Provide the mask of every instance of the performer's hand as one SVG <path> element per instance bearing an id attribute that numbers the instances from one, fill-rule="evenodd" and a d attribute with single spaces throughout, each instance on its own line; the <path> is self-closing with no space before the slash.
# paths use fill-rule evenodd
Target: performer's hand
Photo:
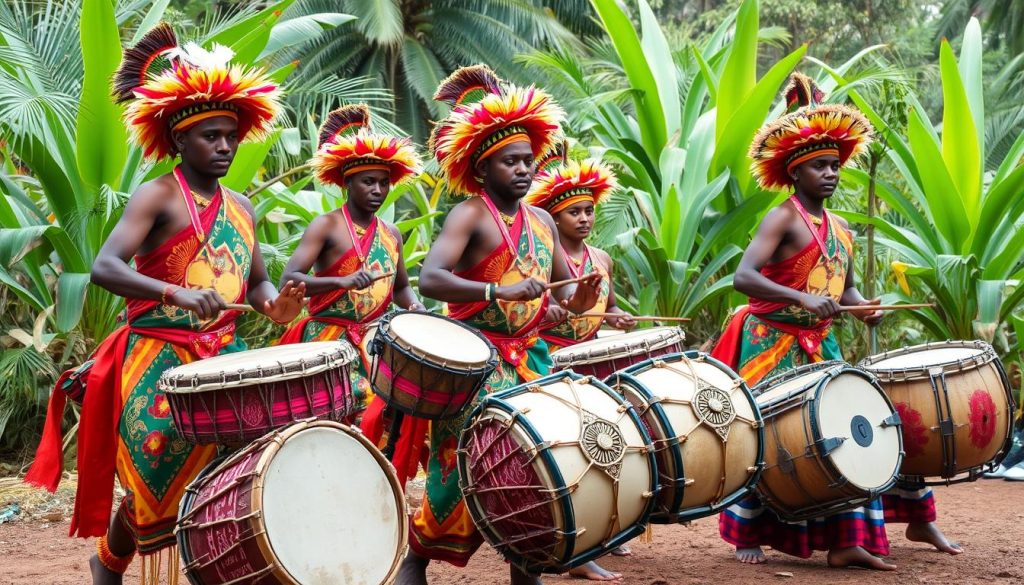
<path id="1" fill-rule="evenodd" d="M 418 302 L 412 302 L 405 310 L 412 311 L 427 311 L 426 307 L 422 304 Z"/>
<path id="2" fill-rule="evenodd" d="M 277 323 L 282 324 L 290 322 L 299 314 L 306 303 L 305 294 L 305 284 L 300 282 L 297 286 L 293 281 L 289 280 L 281 290 L 276 298 L 272 300 L 267 300 L 264 304 L 263 313 Z"/>
<path id="3" fill-rule="evenodd" d="M 568 313 L 564 308 L 555 304 L 549 304 L 543 322 L 555 324 L 561 323 L 567 319 Z"/>
<path id="4" fill-rule="evenodd" d="M 373 276 L 365 270 L 361 270 L 343 277 L 338 278 L 338 284 L 339 288 L 347 290 L 362 290 L 368 288 L 373 282 Z"/>
<path id="5" fill-rule="evenodd" d="M 633 316 L 627 313 L 617 313 L 611 316 L 605 318 L 605 322 L 609 324 L 611 327 L 622 330 L 630 330 L 636 326 L 636 321 Z"/>
<path id="6" fill-rule="evenodd" d="M 546 292 L 546 288 L 545 284 L 535 278 L 531 277 L 512 285 L 497 287 L 494 293 L 495 298 L 507 301 L 527 301 L 539 298 Z"/>
<path id="7" fill-rule="evenodd" d="M 806 310 L 822 318 L 828 318 L 833 317 L 839 313 L 840 306 L 835 300 L 830 297 L 810 294 L 802 294 L 800 305 Z"/>
<path id="8" fill-rule="evenodd" d="M 592 308 L 597 302 L 600 292 L 600 287 L 602 280 L 602 276 L 595 272 L 587 275 L 578 283 L 571 298 L 561 302 L 562 306 L 574 313 L 582 313 Z"/>
<path id="9" fill-rule="evenodd" d="M 216 317 L 220 311 L 226 309 L 226 302 L 218 292 L 212 289 L 198 289 L 178 288 L 168 297 L 171 304 L 195 313 L 202 319 L 207 320 Z"/>
<path id="10" fill-rule="evenodd" d="M 882 311 L 875 310 L 877 311 L 854 311 L 852 315 L 861 320 L 870 327 L 874 327 L 880 323 L 884 315 Z M 858 306 L 863 306 L 880 305 L 881 299 L 879 298 L 868 300 L 863 300 L 858 302 Z"/>

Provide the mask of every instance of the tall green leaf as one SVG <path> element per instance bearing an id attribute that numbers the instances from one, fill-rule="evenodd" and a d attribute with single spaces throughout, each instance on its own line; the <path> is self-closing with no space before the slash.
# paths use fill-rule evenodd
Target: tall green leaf
<path id="1" fill-rule="evenodd" d="M 971 229 L 964 203 L 950 174 L 940 151 L 925 123 L 916 111 L 911 111 L 909 116 L 908 135 L 913 153 L 919 167 L 926 170 L 921 176 L 924 193 L 933 222 L 941 235 L 956 250 L 961 250 L 968 246 L 971 236 Z"/>
<path id="2" fill-rule="evenodd" d="M 974 226 L 977 222 L 980 198 L 982 165 L 983 161 L 970 103 L 957 66 L 956 60 L 948 41 L 943 41 L 940 51 L 940 66 L 942 78 L 944 108 L 943 108 L 942 153 L 946 168 L 959 196 L 968 221 Z"/>
<path id="3" fill-rule="evenodd" d="M 737 13 L 735 31 L 731 46 L 730 53 L 721 76 L 719 85 L 720 89 L 717 104 L 716 139 L 720 141 L 726 134 L 727 125 L 755 85 L 759 23 L 758 6 L 756 0 L 744 0 Z"/>

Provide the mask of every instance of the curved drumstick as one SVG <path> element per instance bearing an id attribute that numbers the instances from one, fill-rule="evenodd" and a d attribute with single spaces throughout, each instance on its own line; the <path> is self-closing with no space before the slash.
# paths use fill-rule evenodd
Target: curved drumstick
<path id="1" fill-rule="evenodd" d="M 552 282 L 545 285 L 546 290 L 552 290 L 560 288 L 567 285 L 577 283 L 588 277 L 590 275 L 583 275 L 585 276 L 558 281 Z"/>
<path id="2" fill-rule="evenodd" d="M 633 319 L 637 321 L 654 321 L 677 322 L 687 322 L 691 321 L 691 318 L 660 316 L 653 315 L 651 316 L 632 316 Z M 612 313 L 588 312 L 587 313 L 575 314 L 570 314 L 570 318 L 589 318 L 594 317 L 605 318 L 623 315 L 623 313 Z"/>

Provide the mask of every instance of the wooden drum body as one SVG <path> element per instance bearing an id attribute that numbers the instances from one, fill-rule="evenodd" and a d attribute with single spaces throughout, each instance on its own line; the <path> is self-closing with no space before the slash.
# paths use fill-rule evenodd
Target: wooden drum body
<path id="1" fill-rule="evenodd" d="M 360 407 L 354 400 L 349 375 L 349 363 L 358 358 L 357 351 L 346 340 L 277 346 L 217 356 L 169 369 L 159 379 L 158 388 L 166 393 L 178 432 L 186 439 L 197 443 L 241 446 L 272 431 L 297 421 L 312 418 L 342 420 Z"/>
<path id="2" fill-rule="evenodd" d="M 763 465 L 763 427 L 761 417 L 751 392 L 741 378 L 725 365 L 704 353 L 688 351 L 647 360 L 612 375 L 605 382 L 622 395 L 638 412 L 652 438 L 657 458 L 660 489 L 652 522 L 661 523 L 683 522 L 714 514 L 749 493 L 757 482 Z"/>
<path id="3" fill-rule="evenodd" d="M 602 383 L 567 371 L 484 397 L 468 419 L 459 441 L 458 458 L 461 485 L 469 512 L 486 540 L 511 562 L 529 572 L 562 572 L 598 557 L 643 532 L 656 495 L 656 464 L 650 439 L 633 408 Z"/>
<path id="4" fill-rule="evenodd" d="M 376 448 L 355 429 L 331 421 L 302 422 L 268 435 L 243 450 L 209 465 L 190 486 L 181 502 L 176 533 L 185 573 L 192 585 L 262 584 L 301 585 L 332 583 L 375 585 L 392 582 L 407 548 L 408 523 L 405 499 L 393 469 Z"/>
<path id="5" fill-rule="evenodd" d="M 498 365 L 497 351 L 483 335 L 466 325 L 449 318 L 425 312 L 403 312 L 389 313 L 381 319 L 369 347 L 372 358 L 371 381 L 375 394 L 383 399 L 388 406 L 406 414 L 421 418 L 434 420 L 451 418 L 461 413 L 478 394 L 484 383 Z"/>
<path id="6" fill-rule="evenodd" d="M 984 472 L 998 464 L 1009 448 L 1012 434 L 1014 404 L 1009 383 L 1000 360 L 991 346 L 983 341 L 951 341 L 921 345 L 888 352 L 865 359 L 860 366 L 874 373 L 903 420 L 903 442 L 906 453 L 900 473 L 919 482 L 932 477 L 927 483 L 941 484 L 975 480 Z"/>
<path id="7" fill-rule="evenodd" d="M 632 331 L 616 335 L 604 336 L 560 349 L 551 354 L 554 371 L 572 370 L 580 374 L 592 376 L 603 380 L 615 372 L 647 359 L 659 356 L 682 351 L 685 338 L 683 331 L 677 327 L 656 327 Z"/>
<path id="8" fill-rule="evenodd" d="M 903 456 L 899 416 L 873 376 L 869 373 L 842 362 L 823 362 L 799 367 L 787 373 L 765 380 L 753 389 L 765 424 L 765 466 L 757 489 L 763 500 L 783 519 L 794 521 L 829 515 L 856 507 L 874 499 L 894 485 Z"/>

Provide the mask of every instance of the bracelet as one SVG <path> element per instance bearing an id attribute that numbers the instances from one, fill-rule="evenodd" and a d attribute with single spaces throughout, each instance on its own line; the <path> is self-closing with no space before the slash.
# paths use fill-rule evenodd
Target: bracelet
<path id="1" fill-rule="evenodd" d="M 168 294 L 172 294 L 181 288 L 181 287 L 171 284 L 167 284 L 164 288 L 161 295 L 161 303 L 166 305 L 168 302 Z"/>
<path id="2" fill-rule="evenodd" d="M 484 294 L 484 301 L 488 301 L 487 302 L 491 301 L 492 290 L 491 289 L 491 283 L 485 283 Z"/>

